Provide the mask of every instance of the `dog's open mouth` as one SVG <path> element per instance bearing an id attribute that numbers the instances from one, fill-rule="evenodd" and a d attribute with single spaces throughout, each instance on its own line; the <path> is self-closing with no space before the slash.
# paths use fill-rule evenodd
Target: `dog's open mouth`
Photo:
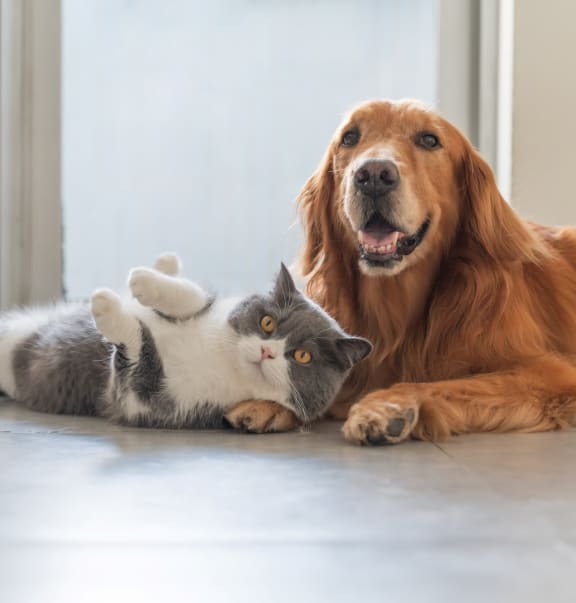
<path id="1" fill-rule="evenodd" d="M 408 234 L 403 232 L 382 217 L 378 214 L 374 214 L 358 234 L 361 258 L 372 264 L 386 264 L 392 261 L 401 261 L 403 257 L 412 253 L 422 241 L 429 227 L 430 220 L 428 217 L 414 234 Z"/>

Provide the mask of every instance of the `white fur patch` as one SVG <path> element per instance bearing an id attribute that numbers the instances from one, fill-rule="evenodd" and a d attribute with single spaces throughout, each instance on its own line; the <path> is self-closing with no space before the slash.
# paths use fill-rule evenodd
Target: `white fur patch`
<path id="1" fill-rule="evenodd" d="M 18 346 L 45 324 L 61 315 L 69 313 L 76 306 L 70 305 L 59 305 L 40 309 L 34 308 L 22 311 L 15 311 L 4 315 L 0 321 L 0 387 L 4 392 L 13 397 L 16 393 L 13 365 L 13 352 Z"/>
<path id="2" fill-rule="evenodd" d="M 126 418 L 131 419 L 140 415 L 145 415 L 150 412 L 150 408 L 140 402 L 134 392 L 130 391 L 129 393 L 122 398 L 122 410 L 123 414 Z"/>
<path id="3" fill-rule="evenodd" d="M 254 334 L 249 336 L 241 336 L 238 343 L 238 348 L 240 352 L 240 361 L 245 362 L 249 370 L 253 371 L 256 382 L 261 381 L 262 386 L 267 388 L 271 387 L 280 390 L 287 399 L 289 395 L 289 367 L 288 362 L 285 357 L 285 340 L 269 339 L 263 339 Z M 270 351 L 274 358 L 261 359 L 263 347 Z"/>

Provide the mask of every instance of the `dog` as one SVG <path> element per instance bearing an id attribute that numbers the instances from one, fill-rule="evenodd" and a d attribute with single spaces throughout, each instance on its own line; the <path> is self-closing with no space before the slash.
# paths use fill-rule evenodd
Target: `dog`
<path id="1" fill-rule="evenodd" d="M 457 127 L 416 101 L 369 101 L 352 110 L 337 130 L 316 172 L 308 180 L 298 198 L 306 237 L 299 266 L 307 281 L 307 293 L 337 319 L 348 332 L 371 339 L 375 352 L 352 373 L 330 413 L 344 420 L 343 433 L 348 442 L 366 445 L 393 444 L 407 439 L 442 440 L 452 435 L 473 432 L 537 432 L 562 429 L 576 424 L 576 229 L 545 227 L 522 220 L 499 193 L 492 170 Z M 296 422 L 287 411 L 268 401 L 251 401 L 237 406 L 238 417 L 255 417 L 254 431 L 265 431 L 265 425 L 281 424 L 283 429 L 294 429 Z"/>

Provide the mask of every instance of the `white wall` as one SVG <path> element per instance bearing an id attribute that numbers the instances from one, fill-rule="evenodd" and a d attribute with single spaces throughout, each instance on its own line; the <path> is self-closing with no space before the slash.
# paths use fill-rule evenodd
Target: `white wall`
<path id="1" fill-rule="evenodd" d="M 436 96 L 436 2 L 429 0 L 384 1 L 380 0 L 291 0 L 273 2 L 254 0 L 169 1 L 69 0 L 63 1 L 63 179 L 66 288 L 71 297 L 88 295 L 95 286 L 121 287 L 130 266 L 150 262 L 157 253 L 171 248 L 182 254 L 188 275 L 220 290 L 250 290 L 267 286 L 282 260 L 291 261 L 299 246 L 299 228 L 290 229 L 296 218 L 294 198 L 319 161 L 343 112 L 359 101 L 375 97 L 418 97 L 433 104 Z"/>
<path id="2" fill-rule="evenodd" d="M 515 31 L 512 130 L 512 171 L 511 185 L 513 206 L 525 217 L 547 224 L 576 224 L 576 3 L 572 0 L 516 0 L 515 5 L 514 25 Z"/>

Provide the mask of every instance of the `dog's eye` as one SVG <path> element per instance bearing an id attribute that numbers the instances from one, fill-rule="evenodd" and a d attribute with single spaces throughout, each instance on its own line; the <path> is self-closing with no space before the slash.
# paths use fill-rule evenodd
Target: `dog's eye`
<path id="1" fill-rule="evenodd" d="M 360 135 L 359 131 L 356 127 L 346 131 L 343 135 L 341 141 L 341 145 L 346 147 L 350 147 L 354 146 L 359 143 Z"/>
<path id="2" fill-rule="evenodd" d="M 431 133 L 427 132 L 422 132 L 417 135 L 415 141 L 417 145 L 423 148 L 432 150 L 441 147 L 441 144 L 437 136 Z"/>

